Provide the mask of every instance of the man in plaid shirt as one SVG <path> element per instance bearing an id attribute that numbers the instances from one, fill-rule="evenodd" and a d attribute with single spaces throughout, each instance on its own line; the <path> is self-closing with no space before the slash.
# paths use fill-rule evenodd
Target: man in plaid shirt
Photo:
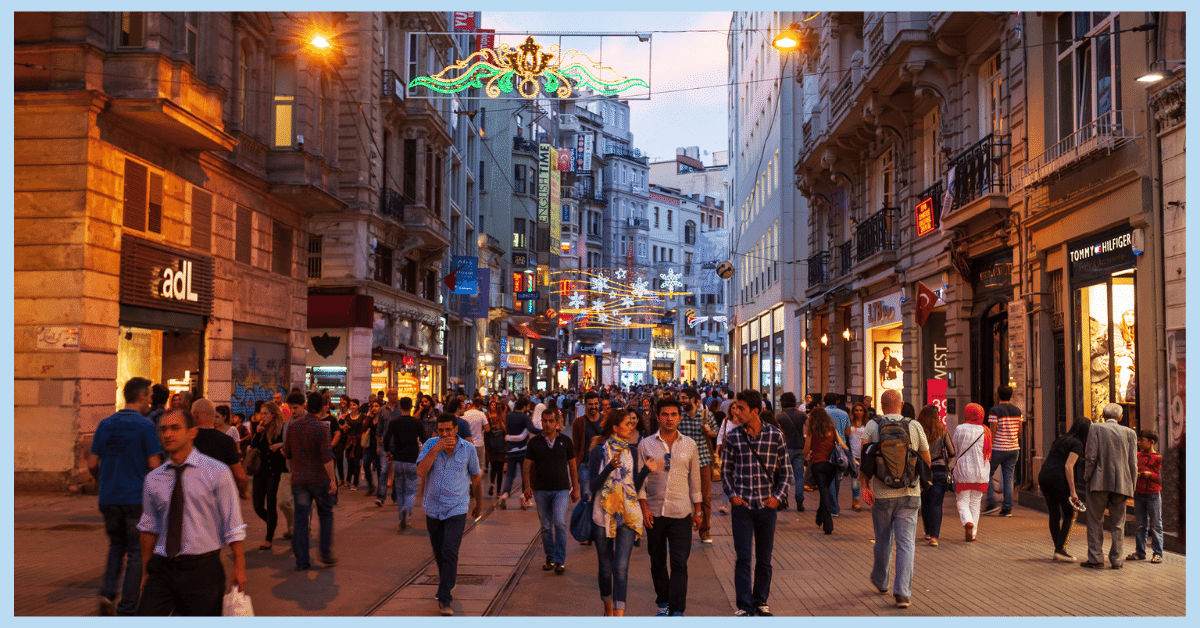
<path id="1" fill-rule="evenodd" d="M 705 422 L 703 411 L 697 391 L 693 388 L 684 388 L 683 393 L 686 398 L 685 411 L 677 430 L 692 439 L 697 445 L 701 479 L 702 505 L 702 520 L 699 530 L 699 535 L 702 543 L 711 544 L 710 525 L 712 506 L 711 496 L 712 488 L 712 458 L 708 435 L 716 436 L 714 421 Z"/>
<path id="2" fill-rule="evenodd" d="M 778 507 L 792 480 L 784 435 L 778 428 L 762 422 L 758 416 L 763 403 L 759 392 L 747 389 L 737 394 L 729 419 L 736 425 L 725 438 L 721 456 L 723 489 L 732 506 L 731 523 L 737 557 L 735 565 L 736 616 L 771 616 L 767 601 L 769 596 L 772 571 L 771 559 Z M 750 568 L 752 552 L 756 554 L 752 589 Z"/>

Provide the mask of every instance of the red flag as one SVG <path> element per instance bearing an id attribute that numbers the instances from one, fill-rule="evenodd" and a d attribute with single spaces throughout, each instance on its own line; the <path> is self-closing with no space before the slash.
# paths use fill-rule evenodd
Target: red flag
<path id="1" fill-rule="evenodd" d="M 923 327 L 933 310 L 938 299 L 938 295 L 918 280 L 917 287 L 915 320 L 919 326 Z"/>

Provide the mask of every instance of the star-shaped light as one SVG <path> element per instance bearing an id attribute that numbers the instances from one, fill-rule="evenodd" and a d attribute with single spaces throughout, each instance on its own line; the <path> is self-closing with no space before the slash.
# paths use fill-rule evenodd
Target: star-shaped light
<path id="1" fill-rule="evenodd" d="M 627 275 L 627 270 L 622 268 L 623 269 L 618 269 L 614 272 L 614 276 L 619 279 L 625 279 Z"/>

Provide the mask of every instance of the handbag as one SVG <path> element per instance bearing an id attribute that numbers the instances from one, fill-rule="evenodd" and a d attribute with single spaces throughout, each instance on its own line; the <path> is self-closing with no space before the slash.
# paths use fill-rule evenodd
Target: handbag
<path id="1" fill-rule="evenodd" d="M 240 589 L 235 587 L 223 596 L 222 613 L 223 616 L 243 616 L 247 617 L 254 616 L 254 613 L 251 601 L 250 596 Z"/>
<path id="2" fill-rule="evenodd" d="M 256 448 L 252 447 L 247 450 L 243 460 L 243 464 L 247 475 L 256 475 L 261 469 L 261 465 L 262 461 L 260 451 Z"/>
<path id="3" fill-rule="evenodd" d="M 850 457 L 840 443 L 835 443 L 831 451 L 829 461 L 841 472 L 845 473 L 850 465 Z"/>
<path id="4" fill-rule="evenodd" d="M 593 505 L 595 496 L 593 495 L 591 499 L 578 501 L 570 517 L 569 527 L 570 533 L 575 540 L 582 543 L 591 540 L 593 533 L 594 522 L 592 516 Z"/>

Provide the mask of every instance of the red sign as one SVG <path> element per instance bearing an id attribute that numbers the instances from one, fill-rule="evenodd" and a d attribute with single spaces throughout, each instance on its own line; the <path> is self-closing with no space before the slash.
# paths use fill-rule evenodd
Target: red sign
<path id="1" fill-rule="evenodd" d="M 493 48 L 495 47 L 495 29 L 478 29 L 478 33 L 477 37 L 478 43 L 478 49 Z"/>
<path id="2" fill-rule="evenodd" d="M 916 227 L 917 237 L 921 237 L 930 233 L 935 229 L 934 206 L 933 204 L 934 200 L 932 197 L 924 200 L 917 204 L 915 209 L 916 217 Z"/>
<path id="3" fill-rule="evenodd" d="M 929 379 L 927 382 L 927 404 L 936 406 L 938 410 L 940 419 L 944 427 L 946 421 L 947 410 L 946 412 L 948 382 L 944 379 Z"/>
<path id="4" fill-rule="evenodd" d="M 475 31 L 475 12 L 454 12 L 453 17 L 453 30 L 458 31 Z"/>
<path id="5" fill-rule="evenodd" d="M 571 149 L 558 149 L 557 169 L 560 171 L 571 171 L 572 157 Z"/>

